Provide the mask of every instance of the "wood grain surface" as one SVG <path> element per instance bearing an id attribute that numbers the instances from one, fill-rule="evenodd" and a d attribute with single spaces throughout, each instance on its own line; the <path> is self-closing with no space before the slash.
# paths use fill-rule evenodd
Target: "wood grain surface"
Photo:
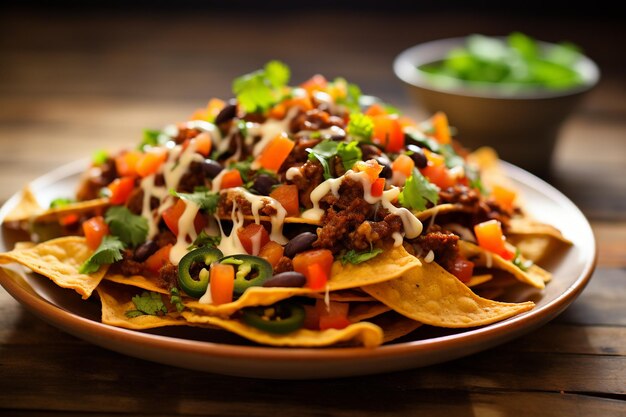
<path id="1" fill-rule="evenodd" d="M 422 41 L 477 32 L 500 34 L 519 29 L 548 40 L 570 39 L 580 44 L 601 65 L 604 79 L 562 129 L 550 181 L 570 197 L 591 220 L 599 248 L 598 267 L 584 293 L 557 319 L 531 334 L 491 350 L 440 365 L 384 375 L 321 381 L 283 382 L 236 378 L 190 371 L 123 356 L 76 339 L 32 316 L 0 287 L 0 415 L 15 416 L 211 415 L 218 416 L 296 415 L 301 416 L 375 416 L 408 415 L 453 416 L 611 416 L 626 415 L 626 99 L 622 55 L 607 47 L 625 35 L 615 22 L 579 18 L 555 19 L 476 15 L 416 14 L 342 16 L 298 12 L 267 14 L 204 13 L 196 14 L 91 13 L 82 14 L 10 12 L 0 16 L 0 203 L 28 182 L 60 165 L 86 156 L 100 148 L 114 149 L 137 141 L 143 129 L 181 120 L 213 96 L 229 97 L 232 76 L 250 71 L 273 57 L 290 64 L 296 82 L 318 71 L 331 77 L 342 75 L 415 116 L 425 115 L 409 101 L 390 68 L 394 56 L 406 47 Z"/>

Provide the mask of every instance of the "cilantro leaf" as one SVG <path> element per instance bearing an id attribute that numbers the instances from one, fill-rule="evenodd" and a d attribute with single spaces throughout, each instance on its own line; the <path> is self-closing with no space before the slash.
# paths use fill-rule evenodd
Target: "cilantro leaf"
<path id="1" fill-rule="evenodd" d="M 232 86 L 234 94 L 236 95 L 238 102 L 247 113 L 261 112 L 267 109 L 282 99 L 284 95 L 284 88 L 288 83 L 290 76 L 290 70 L 286 65 L 279 61 L 271 61 L 266 64 L 264 68 L 242 76 L 235 79 Z"/>
<path id="2" fill-rule="evenodd" d="M 405 131 L 405 133 L 409 138 L 411 142 L 412 141 L 416 143 L 422 147 L 424 147 L 433 152 L 437 153 L 441 152 L 440 148 L 440 144 L 435 140 L 424 135 L 420 132 L 411 130 Z"/>
<path id="3" fill-rule="evenodd" d="M 201 247 L 216 247 L 221 241 L 221 235 L 215 236 L 211 236 L 207 234 L 203 229 L 193 242 L 187 249 L 189 251 Z"/>
<path id="4" fill-rule="evenodd" d="M 360 141 L 369 141 L 372 136 L 374 127 L 374 123 L 372 119 L 368 116 L 361 113 L 352 113 L 347 127 L 347 133 L 351 136 Z"/>
<path id="5" fill-rule="evenodd" d="M 446 144 L 444 145 L 440 145 L 440 152 L 442 156 L 443 156 L 445 160 L 445 164 L 447 168 L 452 168 L 458 166 L 462 166 L 465 164 L 465 160 L 460 156 L 456 152 L 451 144 Z"/>
<path id="6" fill-rule="evenodd" d="M 143 129 L 143 137 L 142 141 L 138 147 L 139 150 L 144 150 L 146 147 L 158 145 L 159 141 L 159 136 L 161 133 L 160 131 L 148 129 Z"/>
<path id="7" fill-rule="evenodd" d="M 348 83 L 346 79 L 339 77 L 332 82 L 333 86 L 340 90 L 346 91 L 346 95 L 342 97 L 338 97 L 335 103 L 346 106 L 350 111 L 356 112 L 360 112 L 360 106 L 361 90 L 359 86 L 352 83 Z"/>
<path id="8" fill-rule="evenodd" d="M 139 215 L 135 215 L 127 208 L 123 206 L 113 206 L 106 211 L 105 220 L 109 227 L 112 235 L 117 236 L 125 244 L 131 247 L 135 247 L 146 241 L 148 230 L 148 223 L 147 219 Z"/>
<path id="9" fill-rule="evenodd" d="M 488 193 L 481 179 L 479 170 L 474 166 L 466 163 L 465 168 L 465 174 L 469 182 L 469 186 L 479 191 L 482 195 L 487 195 Z"/>
<path id="10" fill-rule="evenodd" d="M 412 210 L 422 211 L 426 209 L 426 202 L 429 201 L 436 205 L 439 197 L 439 187 L 431 183 L 414 167 L 413 174 L 406 181 L 403 189 L 399 196 L 399 201 L 402 206 Z"/>
<path id="11" fill-rule="evenodd" d="M 76 201 L 70 198 L 57 198 L 53 200 L 52 200 L 49 207 L 51 209 L 63 207 L 75 202 Z"/>
<path id="12" fill-rule="evenodd" d="M 122 259 L 122 255 L 121 251 L 125 248 L 123 244 L 116 236 L 105 236 L 97 249 L 81 266 L 78 273 L 85 274 L 90 274 L 98 271 L 101 265 L 111 264 Z"/>
<path id="13" fill-rule="evenodd" d="M 137 317 L 141 315 L 148 315 L 161 316 L 168 313 L 168 310 L 163 301 L 160 293 L 144 291 L 141 295 L 137 295 L 131 298 L 134 304 L 135 304 L 136 310 L 132 310 L 125 312 L 126 316 L 130 318 Z"/>
<path id="14" fill-rule="evenodd" d="M 322 166 L 324 170 L 324 178 L 327 179 L 332 178 L 332 174 L 330 160 L 336 155 L 339 144 L 340 143 L 332 141 L 326 140 L 321 142 L 312 148 L 307 148 L 306 151 L 310 153 L 308 159 L 312 161 L 318 160 Z"/>
<path id="15" fill-rule="evenodd" d="M 179 291 L 177 287 L 172 287 L 170 291 L 171 295 L 170 299 L 170 303 L 176 307 L 176 309 L 179 313 L 183 311 L 185 307 L 182 301 L 182 298 Z"/>
<path id="16" fill-rule="evenodd" d="M 349 170 L 353 167 L 356 162 L 362 160 L 362 151 L 358 146 L 358 142 L 352 141 L 347 143 L 345 142 L 339 142 L 337 149 L 337 155 L 341 158 L 344 169 Z"/>
<path id="17" fill-rule="evenodd" d="M 375 248 L 368 252 L 357 252 L 353 249 L 345 253 L 340 259 L 340 260 L 344 266 L 347 263 L 355 264 L 359 264 L 366 261 L 370 260 L 378 255 L 384 251 L 380 248 Z"/>
<path id="18" fill-rule="evenodd" d="M 216 192 L 212 192 L 208 190 L 199 189 L 194 191 L 193 193 L 179 193 L 174 191 L 170 192 L 175 196 L 187 201 L 190 201 L 198 205 L 201 210 L 203 210 L 209 214 L 213 214 L 217 208 L 219 200 L 219 194 Z"/>
<path id="19" fill-rule="evenodd" d="M 523 271 L 526 271 L 533 265 L 533 261 L 529 260 L 524 260 L 519 249 L 516 248 L 515 256 L 514 257 L 512 261 L 513 264 Z"/>

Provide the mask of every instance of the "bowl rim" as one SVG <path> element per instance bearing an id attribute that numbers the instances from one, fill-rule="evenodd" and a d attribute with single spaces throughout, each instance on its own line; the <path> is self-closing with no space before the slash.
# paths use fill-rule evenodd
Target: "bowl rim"
<path id="1" fill-rule="evenodd" d="M 451 48 L 465 44 L 468 36 L 439 39 L 418 44 L 404 50 L 394 58 L 393 67 L 394 73 L 399 79 L 412 86 L 427 90 L 469 97 L 493 99 L 527 100 L 556 98 L 580 94 L 590 90 L 597 84 L 600 78 L 600 71 L 596 63 L 588 57 L 581 53 L 578 61 L 575 65 L 575 69 L 583 77 L 583 84 L 571 88 L 560 90 L 535 89 L 527 91 L 516 92 L 512 94 L 497 87 L 502 84 L 485 82 L 481 83 L 488 87 L 480 90 L 469 86 L 446 88 L 437 87 L 430 82 L 423 71 L 418 70 L 418 66 L 442 60 Z M 543 48 L 556 45 L 548 42 L 536 41 Z M 489 36 L 495 38 L 505 39 L 505 36 Z"/>

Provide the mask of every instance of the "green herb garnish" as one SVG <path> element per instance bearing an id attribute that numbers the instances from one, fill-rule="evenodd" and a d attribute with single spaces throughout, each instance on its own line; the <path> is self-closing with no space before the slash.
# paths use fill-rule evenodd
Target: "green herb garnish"
<path id="1" fill-rule="evenodd" d="M 162 299 L 161 294 L 153 292 L 144 291 L 141 295 L 137 295 L 131 298 L 137 310 L 130 310 L 125 313 L 128 318 L 132 318 L 145 315 L 163 316 L 169 312 Z"/>
<path id="2" fill-rule="evenodd" d="M 180 193 L 170 189 L 170 194 L 177 197 L 181 198 L 183 200 L 192 202 L 199 206 L 200 210 L 202 210 L 209 214 L 212 214 L 216 211 L 219 200 L 219 193 L 209 191 L 208 189 L 197 187 L 193 193 Z"/>
<path id="3" fill-rule="evenodd" d="M 191 245 L 187 247 L 188 252 L 189 251 L 202 247 L 214 247 L 218 246 L 221 241 L 221 235 L 215 236 L 211 236 L 207 234 L 203 229 L 198 235 Z"/>
<path id="4" fill-rule="evenodd" d="M 431 183 L 422 175 L 418 169 L 414 168 L 413 173 L 406 181 L 404 187 L 399 196 L 399 201 L 402 206 L 406 208 L 418 211 L 422 211 L 426 209 L 427 200 L 436 205 L 439 197 L 439 187 Z"/>
<path id="5" fill-rule="evenodd" d="M 70 204 L 75 202 L 76 201 L 70 198 L 57 198 L 53 200 L 52 200 L 49 207 L 51 209 L 64 207 Z"/>
<path id="6" fill-rule="evenodd" d="M 521 270 L 525 272 L 534 264 L 531 260 L 524 260 L 521 253 L 519 249 L 516 248 L 515 256 L 514 257 L 512 261 L 512 263 L 516 266 Z"/>
<path id="7" fill-rule="evenodd" d="M 279 61 L 270 61 L 261 69 L 242 76 L 235 79 L 232 86 L 234 94 L 236 95 L 239 105 L 248 113 L 262 112 L 266 110 L 283 99 L 287 92 L 286 87 L 290 77 L 290 70 L 285 64 Z"/>
<path id="8" fill-rule="evenodd" d="M 383 249 L 375 248 L 370 251 L 364 252 L 357 252 L 353 249 L 348 251 L 342 256 L 340 257 L 340 261 L 345 265 L 346 263 L 357 264 L 370 260 L 378 255 L 383 252 Z"/>
<path id="9" fill-rule="evenodd" d="M 341 159 L 343 167 L 347 170 L 351 169 L 354 164 L 362 158 L 362 153 L 356 141 L 348 142 L 337 142 L 329 140 L 324 140 L 312 148 L 308 148 L 306 152 L 309 152 L 309 160 L 313 161 L 318 159 L 324 170 L 324 178 L 328 179 L 333 177 L 332 163 L 334 156 L 339 156 Z"/>
<path id="10" fill-rule="evenodd" d="M 183 311 L 185 309 L 180 292 L 177 287 L 172 287 L 170 291 L 171 296 L 170 297 L 170 303 L 176 307 L 176 309 L 179 313 Z"/>
<path id="11" fill-rule="evenodd" d="M 370 141 L 373 134 L 374 124 L 373 120 L 368 116 L 361 113 L 352 113 L 347 127 L 347 132 L 350 136 L 359 141 Z"/>
<path id="12" fill-rule="evenodd" d="M 139 215 L 135 215 L 127 208 L 123 206 L 113 206 L 106 211 L 105 220 L 109 227 L 112 235 L 116 236 L 125 244 L 131 247 L 135 247 L 142 243 L 146 240 L 149 228 L 147 219 Z"/>
<path id="13" fill-rule="evenodd" d="M 122 250 L 124 249 L 124 245 L 116 236 L 105 236 L 97 249 L 81 266 L 78 273 L 85 274 L 90 274 L 98 271 L 101 265 L 106 265 L 111 264 L 122 259 Z"/>
<path id="14" fill-rule="evenodd" d="M 108 157 L 108 152 L 104 150 L 100 149 L 95 151 L 92 156 L 92 162 L 94 166 L 98 166 L 102 165 L 107 161 Z"/>

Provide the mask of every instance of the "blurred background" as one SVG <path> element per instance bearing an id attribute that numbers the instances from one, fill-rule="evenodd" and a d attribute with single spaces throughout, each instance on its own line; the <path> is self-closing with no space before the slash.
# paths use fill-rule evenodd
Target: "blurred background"
<path id="1" fill-rule="evenodd" d="M 363 91 L 383 98 L 412 116 L 425 118 L 429 115 L 411 102 L 401 82 L 393 75 L 392 62 L 396 55 L 411 45 L 435 39 L 472 34 L 503 35 L 519 30 L 543 41 L 572 41 L 601 67 L 602 80 L 562 128 L 551 181 L 576 201 L 586 213 L 597 219 L 625 219 L 626 209 L 626 81 L 624 77 L 625 16 L 613 2 L 598 1 L 578 6 L 566 1 L 481 2 L 429 1 L 413 2 L 386 1 L 382 7 L 375 1 L 314 2 L 186 1 L 95 1 L 87 6 L 78 1 L 38 1 L 4 2 L 0 9 L 0 202 L 5 200 L 30 180 L 60 165 L 84 157 L 101 148 L 113 149 L 140 141 L 142 128 L 159 128 L 168 123 L 184 120 L 212 97 L 230 98 L 232 78 L 262 66 L 268 59 L 281 59 L 292 68 L 292 84 L 301 82 L 318 72 L 330 78 L 340 75 L 361 86 Z M 596 200 L 609 198 L 609 203 L 595 205 Z"/>

